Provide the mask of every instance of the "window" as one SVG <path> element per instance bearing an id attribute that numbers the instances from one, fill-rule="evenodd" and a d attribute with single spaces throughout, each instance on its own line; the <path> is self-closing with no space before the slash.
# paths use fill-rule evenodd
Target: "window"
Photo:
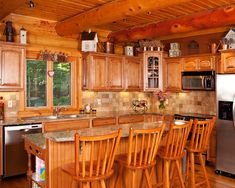
<path id="1" fill-rule="evenodd" d="M 54 74 L 53 79 L 53 105 L 56 106 L 63 105 L 63 106 L 67 105 L 71 105 L 71 63 L 66 63 L 54 62 L 53 65 Z"/>
<path id="2" fill-rule="evenodd" d="M 27 89 L 26 87 L 27 97 L 27 107 L 42 107 L 48 105 L 46 104 L 47 98 L 47 93 L 46 89 L 47 81 L 46 77 L 47 67 L 47 63 L 44 61 L 37 61 L 29 60 L 27 61 L 26 72 L 26 83 Z"/>
<path id="3" fill-rule="evenodd" d="M 53 106 L 65 106 L 69 109 L 74 110 L 78 107 L 77 92 L 78 94 L 77 88 L 78 90 L 77 83 L 78 83 L 77 78 L 77 66 L 76 61 L 66 62 L 54 62 L 50 61 L 30 60 L 26 60 L 26 90 L 24 94 L 24 103 L 21 107 L 22 111 L 29 112 L 31 108 L 35 113 L 35 110 L 42 110 L 42 113 L 52 111 Z"/>

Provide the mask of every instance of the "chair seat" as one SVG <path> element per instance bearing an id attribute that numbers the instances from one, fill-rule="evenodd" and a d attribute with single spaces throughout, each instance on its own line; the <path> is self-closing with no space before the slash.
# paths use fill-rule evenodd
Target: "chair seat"
<path id="1" fill-rule="evenodd" d="M 208 148 L 204 149 L 199 149 L 201 150 L 193 148 L 190 146 L 190 142 L 189 140 L 186 144 L 185 149 L 190 152 L 198 153 L 202 153 L 206 151 L 207 149 Z"/>
<path id="2" fill-rule="evenodd" d="M 135 166 L 132 159 L 131 164 L 128 165 L 127 162 L 127 155 L 125 154 L 122 155 L 118 155 L 115 160 L 116 161 L 120 164 L 128 168 L 133 169 L 144 169 L 149 168 L 155 165 L 156 164 L 156 160 L 153 160 L 150 164 L 146 163 L 147 164 L 141 163 L 141 164 L 138 162 L 137 163 Z M 139 156 L 136 161 L 137 161 L 141 161 L 139 159 Z"/>
<path id="3" fill-rule="evenodd" d="M 84 177 L 80 176 L 76 176 L 75 165 L 75 163 L 68 163 L 70 164 L 66 164 L 62 166 L 62 170 L 66 173 L 72 176 L 75 180 L 83 182 L 92 181 L 96 181 L 102 179 L 106 179 L 110 177 L 114 172 L 112 169 L 109 174 L 106 174 L 97 176 L 95 175 L 96 171 L 96 169 L 93 170 L 93 172 L 92 176 L 89 177 L 89 173 L 90 172 L 86 171 L 86 176 Z M 86 169 L 89 168 L 89 163 L 86 164 Z"/>

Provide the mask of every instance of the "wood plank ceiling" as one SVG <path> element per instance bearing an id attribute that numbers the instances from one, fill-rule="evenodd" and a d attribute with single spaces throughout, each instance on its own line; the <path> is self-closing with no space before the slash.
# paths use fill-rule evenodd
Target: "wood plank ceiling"
<path id="1" fill-rule="evenodd" d="M 117 31 L 135 27 L 140 26 L 145 24 L 161 22 L 172 19 L 196 13 L 221 7 L 229 6 L 235 3 L 235 0 L 193 0 L 193 1 L 168 7 L 163 9 L 153 10 L 138 15 L 132 16 L 127 16 L 120 20 L 114 20 L 110 23 L 103 25 L 99 25 L 97 28 L 112 31 Z M 12 12 L 14 13 L 23 15 L 36 17 L 58 21 L 62 21 L 68 18 L 72 17 L 81 13 L 100 6 L 113 0 L 56 0 L 58 1 L 50 0 L 32 0 L 35 4 L 35 8 L 29 8 L 27 3 L 25 3 L 14 11 Z"/>

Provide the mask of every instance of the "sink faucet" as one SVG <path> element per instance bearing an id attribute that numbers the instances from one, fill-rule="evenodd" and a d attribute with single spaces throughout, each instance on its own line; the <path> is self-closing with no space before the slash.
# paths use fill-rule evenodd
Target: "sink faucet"
<path id="1" fill-rule="evenodd" d="M 62 106 L 57 106 L 53 108 L 53 115 L 57 117 L 58 117 L 60 112 L 63 110 L 67 110 L 66 107 Z"/>

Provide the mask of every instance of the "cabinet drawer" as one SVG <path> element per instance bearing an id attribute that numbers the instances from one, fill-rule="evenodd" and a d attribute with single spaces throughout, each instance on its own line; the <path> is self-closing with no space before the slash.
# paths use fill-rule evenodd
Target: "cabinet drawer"
<path id="1" fill-rule="evenodd" d="M 118 122 L 119 124 L 134 123 L 140 122 L 144 122 L 144 116 L 142 115 L 134 115 L 130 116 L 123 116 L 119 117 Z"/>
<path id="2" fill-rule="evenodd" d="M 90 126 L 90 121 L 88 120 L 67 120 L 63 121 L 59 121 L 49 122 L 44 122 L 43 125 L 43 130 L 44 134 L 46 132 L 61 131 L 70 130 L 75 130 L 83 128 L 89 128 Z"/>
<path id="3" fill-rule="evenodd" d="M 95 118 L 97 119 L 93 119 L 92 123 L 92 127 L 102 126 L 107 125 L 116 125 L 116 118 Z"/>

